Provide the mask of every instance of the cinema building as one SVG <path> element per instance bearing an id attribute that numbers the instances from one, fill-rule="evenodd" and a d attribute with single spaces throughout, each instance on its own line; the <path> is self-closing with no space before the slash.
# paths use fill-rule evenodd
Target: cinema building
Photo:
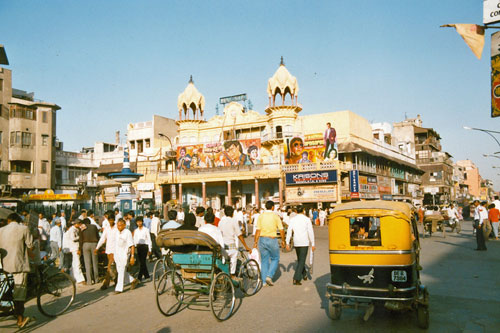
<path id="1" fill-rule="evenodd" d="M 388 133 L 374 127 L 364 118 L 350 111 L 342 111 L 317 114 L 301 115 L 302 107 L 297 101 L 299 89 L 297 79 L 290 73 L 282 62 L 273 76 L 268 80 L 267 89 L 269 104 L 262 114 L 234 101 L 226 104 L 222 115 L 217 115 L 207 120 L 204 119 L 205 100 L 191 79 L 186 88 L 178 97 L 177 135 L 171 138 L 171 146 L 167 147 L 176 153 L 176 159 L 164 159 L 154 173 L 144 172 L 154 161 L 138 161 L 138 167 L 144 175 L 136 186 L 143 182 L 154 182 L 161 194 L 163 203 L 172 201 L 192 207 L 202 205 L 218 208 L 227 203 L 238 207 L 261 206 L 264 201 L 271 200 L 283 206 L 304 203 L 325 206 L 347 200 L 374 199 L 399 200 L 416 200 L 419 196 L 420 177 L 423 172 L 416 166 L 414 154 L 401 150 Z M 325 133 L 331 136 L 327 143 L 324 139 Z M 331 124 L 331 129 L 327 129 L 327 123 Z"/>

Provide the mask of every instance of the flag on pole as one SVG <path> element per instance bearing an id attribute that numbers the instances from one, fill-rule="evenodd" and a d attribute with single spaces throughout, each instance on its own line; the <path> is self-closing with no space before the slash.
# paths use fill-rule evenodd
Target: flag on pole
<path id="1" fill-rule="evenodd" d="M 445 25 L 441 25 L 441 27 L 454 27 L 458 33 L 464 40 L 469 47 L 479 60 L 481 57 L 484 45 L 484 27 L 474 24 L 447 24 Z"/>

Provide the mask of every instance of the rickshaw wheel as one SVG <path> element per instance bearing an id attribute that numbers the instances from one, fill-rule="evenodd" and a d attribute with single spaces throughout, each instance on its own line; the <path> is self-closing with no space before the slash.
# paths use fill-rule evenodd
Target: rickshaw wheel
<path id="1" fill-rule="evenodd" d="M 259 290 L 262 285 L 260 270 L 257 262 L 253 259 L 249 259 L 242 265 L 241 265 L 238 276 L 241 280 L 239 285 L 243 293 L 247 296 L 251 296 L 255 294 Z"/>
<path id="2" fill-rule="evenodd" d="M 176 272 L 167 270 L 163 275 L 158 282 L 156 293 L 156 302 L 159 310 L 162 314 L 166 316 L 170 316 L 178 312 L 184 298 L 184 284 L 182 278 L 180 274 Z"/>
<path id="3" fill-rule="evenodd" d="M 212 312 L 218 321 L 223 321 L 229 318 L 232 314 L 234 309 L 235 303 L 235 293 L 233 284 L 231 279 L 229 275 L 223 272 L 219 272 L 215 277 L 210 285 L 209 302 Z"/>
<path id="4" fill-rule="evenodd" d="M 340 319 L 342 311 L 342 306 L 340 301 L 336 304 L 331 300 L 329 300 L 328 312 L 331 319 L 336 320 Z"/>
<path id="5" fill-rule="evenodd" d="M 427 306 L 423 305 L 418 305 L 417 308 L 417 316 L 418 326 L 423 329 L 427 329 L 429 326 L 429 311 Z"/>

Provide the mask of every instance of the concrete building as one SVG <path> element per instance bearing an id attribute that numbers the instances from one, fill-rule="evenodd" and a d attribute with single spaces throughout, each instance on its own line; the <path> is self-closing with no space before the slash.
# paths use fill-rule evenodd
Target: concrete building
<path id="1" fill-rule="evenodd" d="M 464 170 L 463 182 L 468 188 L 468 192 L 472 199 L 480 199 L 481 195 L 481 177 L 479 173 L 479 170 L 473 162 L 469 160 L 460 160 L 455 163 Z"/>
<path id="2" fill-rule="evenodd" d="M 9 168 L 10 172 L 9 181 L 14 195 L 20 195 L 31 190 L 42 190 L 55 189 L 55 168 L 56 112 L 61 108 L 55 104 L 34 99 L 34 93 L 28 93 L 21 90 L 13 89 L 10 103 L 9 126 Z"/>
<path id="3" fill-rule="evenodd" d="M 9 168 L 9 105 L 12 94 L 12 78 L 11 71 L 0 66 L 0 184 L 1 196 L 10 195 L 10 186 L 8 182 Z M 3 45 L 0 45 L 0 65 L 8 65 L 9 63 Z"/>
<path id="4" fill-rule="evenodd" d="M 469 191 L 469 186 L 465 183 L 466 173 L 465 167 L 459 165 L 458 163 L 454 163 L 453 166 L 453 177 L 452 177 L 454 185 L 452 195 L 452 201 L 457 201 L 460 205 L 471 199 Z"/>
<path id="5" fill-rule="evenodd" d="M 397 145 L 411 151 L 415 150 L 415 154 L 417 166 L 426 172 L 422 177 L 422 190 L 424 194 L 424 204 L 440 204 L 452 201 L 453 175 L 453 164 L 451 160 L 452 155 L 442 151 L 439 134 L 433 128 L 423 128 L 420 116 L 416 118 L 406 120 L 398 123 L 394 123 L 394 136 L 396 137 Z"/>

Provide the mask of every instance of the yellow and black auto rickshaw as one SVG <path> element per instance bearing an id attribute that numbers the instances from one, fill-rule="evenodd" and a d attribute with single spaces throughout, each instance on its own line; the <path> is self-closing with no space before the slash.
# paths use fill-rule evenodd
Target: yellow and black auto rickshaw
<path id="1" fill-rule="evenodd" d="M 329 252 L 331 271 L 331 282 L 327 284 L 327 296 L 329 300 L 329 314 L 332 319 L 340 319 L 343 307 L 366 307 L 365 322 L 374 311 L 375 306 L 381 305 L 392 311 L 403 311 L 416 310 L 418 324 L 422 329 L 429 326 L 428 295 L 426 287 L 421 284 L 420 277 L 419 253 L 420 247 L 417 226 L 410 205 L 404 202 L 378 201 L 370 201 L 352 202 L 338 205 L 329 217 Z"/>

